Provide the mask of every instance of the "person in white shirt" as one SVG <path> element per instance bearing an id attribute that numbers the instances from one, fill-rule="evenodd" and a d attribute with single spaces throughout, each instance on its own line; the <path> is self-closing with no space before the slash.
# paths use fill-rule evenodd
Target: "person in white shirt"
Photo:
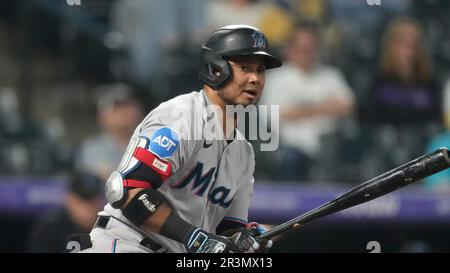
<path id="1" fill-rule="evenodd" d="M 340 118 L 349 115 L 352 111 L 354 100 L 353 92 L 338 69 L 319 62 L 320 34 L 317 26 L 308 22 L 298 24 L 284 50 L 285 65 L 281 68 L 268 74 L 264 100 L 261 104 L 280 105 L 280 124 L 279 128 L 280 144 L 284 147 L 282 155 L 281 174 L 284 179 L 306 180 L 310 179 L 308 171 L 321 151 L 321 137 L 334 132 Z"/>

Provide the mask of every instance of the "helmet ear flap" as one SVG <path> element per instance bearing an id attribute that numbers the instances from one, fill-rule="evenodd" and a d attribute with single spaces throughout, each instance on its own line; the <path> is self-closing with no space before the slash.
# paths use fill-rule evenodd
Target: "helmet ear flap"
<path id="1" fill-rule="evenodd" d="M 206 84 L 212 88 L 217 89 L 224 84 L 230 78 L 231 74 L 231 69 L 229 63 L 221 58 L 220 56 L 216 56 L 208 52 L 204 54 L 201 63 L 200 71 L 199 75 L 199 79 L 202 83 Z"/>

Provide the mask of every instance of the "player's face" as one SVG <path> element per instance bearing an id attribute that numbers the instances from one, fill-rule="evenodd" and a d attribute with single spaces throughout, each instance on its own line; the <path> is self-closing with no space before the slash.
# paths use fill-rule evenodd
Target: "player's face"
<path id="1" fill-rule="evenodd" d="M 265 82 L 265 66 L 263 57 L 259 56 L 240 56 L 230 58 L 229 61 L 231 67 L 232 73 L 231 79 L 229 81 L 218 93 L 222 100 L 228 105 L 241 105 L 245 106 L 257 103 L 261 97 Z"/>

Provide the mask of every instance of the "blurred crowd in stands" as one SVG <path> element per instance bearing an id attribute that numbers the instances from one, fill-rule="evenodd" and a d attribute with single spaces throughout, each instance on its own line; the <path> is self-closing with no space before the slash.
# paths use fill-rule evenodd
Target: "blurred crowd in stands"
<path id="1" fill-rule="evenodd" d="M 0 1 L 0 174 L 10 176 L 58 175 L 78 171 L 94 174 L 104 180 L 118 163 L 134 128 L 147 113 L 165 99 L 201 88 L 197 75 L 197 62 L 201 43 L 211 31 L 228 24 L 250 24 L 261 29 L 267 34 L 274 53 L 285 60 L 282 68 L 267 74 L 266 87 L 261 104 L 280 104 L 280 148 L 272 152 L 256 152 L 257 160 L 256 179 L 270 181 L 359 183 L 439 147 L 450 145 L 450 2 L 441 0 L 409 0 L 381 1 L 381 5 L 370 5 L 364 0 L 137 0 L 82 0 L 80 6 L 70 6 L 66 1 L 34 0 Z M 446 189 L 450 184 L 450 174 L 442 173 L 426 182 L 429 189 Z"/>

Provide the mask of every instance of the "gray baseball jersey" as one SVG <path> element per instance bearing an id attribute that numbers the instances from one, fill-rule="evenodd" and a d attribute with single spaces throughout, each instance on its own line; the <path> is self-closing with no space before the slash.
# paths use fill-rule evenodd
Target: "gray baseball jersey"
<path id="1" fill-rule="evenodd" d="M 217 226 L 224 219 L 246 223 L 250 204 L 253 193 L 254 152 L 252 146 L 236 128 L 234 132 L 234 139 L 230 141 L 225 139 L 222 128 L 219 122 L 221 118 L 211 103 L 203 90 L 176 97 L 163 103 L 152 111 L 136 129 L 125 154 L 117 170 L 124 177 L 143 163 L 151 172 L 144 172 L 150 177 L 143 177 L 142 181 L 124 181 L 131 186 L 147 185 L 160 191 L 167 199 L 181 218 L 193 225 L 201 228 L 210 233 L 214 233 Z M 109 203 L 100 214 L 112 216 L 123 223 L 123 233 L 118 228 L 122 240 L 127 237 L 127 232 L 133 233 L 137 232 L 144 235 L 166 247 L 169 251 L 178 252 L 186 252 L 185 247 L 180 243 L 152 232 L 133 226 L 123 215 L 121 209 L 114 209 Z"/>

